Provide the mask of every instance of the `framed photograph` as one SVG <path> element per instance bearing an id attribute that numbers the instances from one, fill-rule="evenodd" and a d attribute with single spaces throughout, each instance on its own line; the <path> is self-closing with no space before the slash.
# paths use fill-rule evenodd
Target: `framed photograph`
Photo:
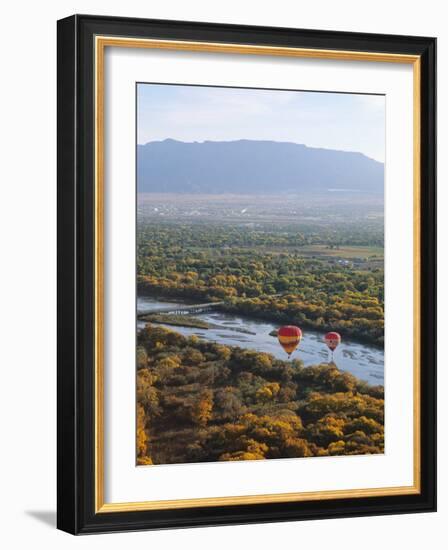
<path id="1" fill-rule="evenodd" d="M 428 38 L 75 15 L 58 23 L 58 527 L 72 534 L 435 511 L 435 425 L 435 292 L 435 38 Z"/>

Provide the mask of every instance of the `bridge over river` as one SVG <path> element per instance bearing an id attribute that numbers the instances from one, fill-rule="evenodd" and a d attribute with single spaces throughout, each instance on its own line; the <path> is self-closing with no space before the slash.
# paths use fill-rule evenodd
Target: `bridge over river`
<path id="1" fill-rule="evenodd" d="M 166 306 L 145 311 L 138 311 L 137 317 L 140 319 L 144 318 L 146 315 L 159 314 L 185 315 L 197 313 L 202 313 L 210 311 L 218 308 L 225 303 L 222 301 L 218 302 L 213 302 L 180 306 L 173 304 L 172 308 L 171 306 Z"/>

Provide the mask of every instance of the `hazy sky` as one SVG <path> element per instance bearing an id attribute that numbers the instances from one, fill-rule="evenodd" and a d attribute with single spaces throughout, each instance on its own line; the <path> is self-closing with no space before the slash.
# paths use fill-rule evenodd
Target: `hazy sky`
<path id="1" fill-rule="evenodd" d="M 309 146 L 359 152 L 384 163 L 385 147 L 385 96 L 329 93 L 301 92 L 150 84 L 138 84 L 137 124 L 138 140 L 140 144 L 170 138 L 188 142 L 197 141 L 227 141 L 240 139 L 269 140 L 294 142 Z"/>

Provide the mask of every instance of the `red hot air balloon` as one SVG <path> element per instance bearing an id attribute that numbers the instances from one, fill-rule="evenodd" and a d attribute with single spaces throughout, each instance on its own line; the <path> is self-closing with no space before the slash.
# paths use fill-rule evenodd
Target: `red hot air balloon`
<path id="1" fill-rule="evenodd" d="M 277 336 L 280 344 L 288 355 L 288 357 L 293 353 L 300 343 L 302 336 L 302 332 L 300 328 L 292 325 L 288 325 L 286 326 L 282 326 L 278 331 Z"/>
<path id="2" fill-rule="evenodd" d="M 340 343 L 341 341 L 341 337 L 339 333 L 335 332 L 329 332 L 325 335 L 324 339 L 326 344 L 331 351 L 332 355 L 332 359 L 334 351 Z"/>

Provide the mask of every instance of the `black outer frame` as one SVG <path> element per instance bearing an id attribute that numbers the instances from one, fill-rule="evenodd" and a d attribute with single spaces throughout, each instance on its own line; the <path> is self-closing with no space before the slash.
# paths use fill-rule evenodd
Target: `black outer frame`
<path id="1" fill-rule="evenodd" d="M 59 529 L 75 534 L 151 529 L 253 523 L 436 511 L 436 171 L 436 38 L 261 27 L 78 15 L 58 21 L 58 171 L 58 383 L 57 415 L 58 419 L 57 524 Z M 415 495 L 351 498 L 305 502 L 252 504 L 166 510 L 102 513 L 94 514 L 95 469 L 94 390 L 94 63 L 93 47 L 95 35 L 165 39 L 405 54 L 421 56 L 421 388 L 421 494 Z"/>

